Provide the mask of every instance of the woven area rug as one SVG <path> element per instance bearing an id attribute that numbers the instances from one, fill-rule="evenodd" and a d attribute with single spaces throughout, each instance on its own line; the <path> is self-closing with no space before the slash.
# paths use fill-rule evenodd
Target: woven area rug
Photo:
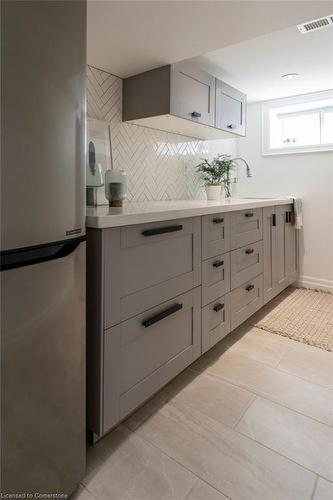
<path id="1" fill-rule="evenodd" d="M 255 326 L 261 329 L 287 337 L 291 339 L 324 349 L 328 351 L 333 351 L 333 294 L 306 289 L 289 287 L 257 313 L 253 316 Z"/>

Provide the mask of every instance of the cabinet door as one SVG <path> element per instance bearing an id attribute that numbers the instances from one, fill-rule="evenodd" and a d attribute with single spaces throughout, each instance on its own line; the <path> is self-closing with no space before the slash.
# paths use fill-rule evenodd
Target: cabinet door
<path id="1" fill-rule="evenodd" d="M 237 249 L 249 244 L 254 243 L 262 239 L 262 208 L 256 208 L 254 209 L 244 210 L 230 214 L 230 249 L 232 250 Z"/>
<path id="2" fill-rule="evenodd" d="M 184 118 L 208 125 L 214 126 L 215 88 L 215 78 L 211 75 L 191 66 L 187 63 L 181 62 L 172 65 L 171 70 L 171 113 Z"/>
<path id="3" fill-rule="evenodd" d="M 200 287 L 178 296 L 105 331 L 104 339 L 103 390 L 103 434 L 109 430 L 145 401 L 200 356 L 201 352 L 201 310 Z"/>
<path id="4" fill-rule="evenodd" d="M 228 214 L 222 213 L 216 213 L 218 214 L 207 215 L 202 217 L 202 258 L 207 259 L 226 252 L 230 250 L 230 219 Z"/>
<path id="5" fill-rule="evenodd" d="M 219 80 L 216 80 L 215 123 L 215 127 L 240 135 L 245 136 L 246 118 L 246 95 L 232 87 Z"/>
<path id="6" fill-rule="evenodd" d="M 276 219 L 275 206 L 271 207 L 265 207 L 263 210 L 263 234 L 264 268 L 264 303 L 266 303 L 272 299 L 276 294 L 275 272 L 274 265 L 276 254 L 275 248 L 276 242 Z"/>
<path id="7" fill-rule="evenodd" d="M 285 251 L 286 245 L 286 237 L 285 230 L 287 215 L 289 207 L 284 205 L 282 206 L 278 206 L 275 211 L 276 217 L 276 236 L 275 249 L 274 264 L 273 269 L 275 286 L 277 287 L 277 293 L 283 290 L 287 285 L 287 281 L 288 275 L 287 276 L 286 255 Z"/>
<path id="8" fill-rule="evenodd" d="M 263 228 L 264 250 L 264 302 L 265 304 L 297 279 L 297 247 L 296 232 L 294 224 L 292 205 L 284 205 L 277 207 L 268 207 L 263 209 Z"/>
<path id="9" fill-rule="evenodd" d="M 202 353 L 204 353 L 225 337 L 230 331 L 230 293 L 218 298 L 213 302 L 202 309 Z"/>

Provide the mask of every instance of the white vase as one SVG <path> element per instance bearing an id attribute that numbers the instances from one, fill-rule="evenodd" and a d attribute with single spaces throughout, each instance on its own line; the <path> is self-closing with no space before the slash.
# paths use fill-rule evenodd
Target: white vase
<path id="1" fill-rule="evenodd" d="M 218 185 L 207 185 L 206 187 L 205 185 L 207 200 L 214 200 L 216 201 L 221 199 L 221 192 L 224 196 L 224 189 L 221 188 L 224 186 Z"/>

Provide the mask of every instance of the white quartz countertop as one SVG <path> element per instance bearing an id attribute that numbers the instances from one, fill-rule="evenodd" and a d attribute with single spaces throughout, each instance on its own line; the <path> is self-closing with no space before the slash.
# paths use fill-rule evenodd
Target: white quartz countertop
<path id="1" fill-rule="evenodd" d="M 249 209 L 291 203 L 292 199 L 289 197 L 282 197 L 280 198 L 231 198 L 219 201 L 195 200 L 159 201 L 142 202 L 138 203 L 134 202 L 126 202 L 122 208 L 110 208 L 107 206 L 87 207 L 86 218 L 86 226 L 93 228 L 106 228 L 176 219 L 218 213 Z"/>

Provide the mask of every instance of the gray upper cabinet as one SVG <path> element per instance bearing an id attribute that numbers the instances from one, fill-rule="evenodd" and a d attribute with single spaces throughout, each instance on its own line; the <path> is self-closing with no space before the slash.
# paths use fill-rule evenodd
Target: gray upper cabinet
<path id="1" fill-rule="evenodd" d="M 215 126 L 220 129 L 234 133 L 242 136 L 246 136 L 246 95 L 236 89 L 217 79 L 216 80 L 216 90 L 215 113 Z"/>
<path id="2" fill-rule="evenodd" d="M 215 86 L 215 78 L 211 75 L 196 68 L 185 62 L 181 62 L 171 65 L 171 113 L 180 117 L 200 123 L 208 125 L 214 126 Z"/>
<path id="3" fill-rule="evenodd" d="M 184 61 L 165 66 L 126 78 L 123 82 L 123 120 L 132 123 L 150 128 L 163 130 L 201 139 L 218 139 L 231 137 L 233 133 L 244 135 L 245 127 L 245 103 L 244 96 L 233 89 L 237 96 L 237 106 L 241 95 L 242 118 L 238 118 L 238 111 L 232 108 L 233 101 L 223 100 L 223 96 L 219 95 L 219 106 L 215 104 L 216 96 L 216 82 L 221 83 L 213 76 Z M 225 117 L 235 125 L 239 124 L 235 128 L 224 126 L 223 121 Z M 220 114 L 217 122 L 215 115 L 215 109 Z M 224 89 L 231 88 L 225 85 Z"/>

